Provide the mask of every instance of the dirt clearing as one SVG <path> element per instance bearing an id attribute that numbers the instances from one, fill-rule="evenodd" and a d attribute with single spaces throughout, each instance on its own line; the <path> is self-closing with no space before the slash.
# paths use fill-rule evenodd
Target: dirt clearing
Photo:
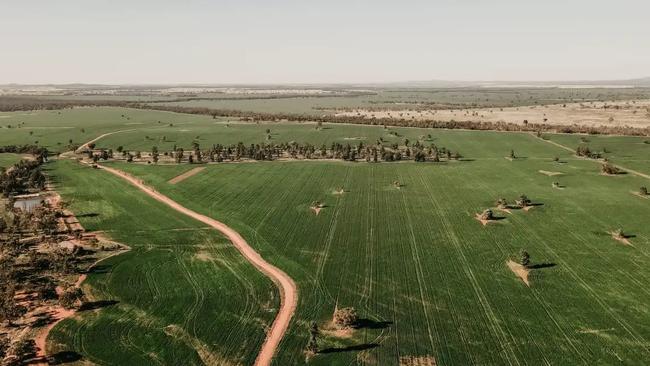
<path id="1" fill-rule="evenodd" d="M 528 278 L 530 270 L 526 268 L 522 265 L 511 260 L 508 260 L 507 265 L 513 273 L 523 281 L 526 285 L 526 286 L 530 287 L 529 281 Z"/>
<path id="2" fill-rule="evenodd" d="M 543 170 L 539 170 L 538 172 L 545 175 L 550 176 L 555 176 L 562 175 L 565 173 L 549 171 Z"/>
<path id="3" fill-rule="evenodd" d="M 177 184 L 199 173 L 206 168 L 204 167 L 198 167 L 190 170 L 173 178 L 168 181 L 168 183 L 173 184 Z"/>
<path id="4" fill-rule="evenodd" d="M 400 356 L 399 362 L 399 366 L 436 366 L 437 362 L 433 356 L 428 355 L 426 356 Z"/>

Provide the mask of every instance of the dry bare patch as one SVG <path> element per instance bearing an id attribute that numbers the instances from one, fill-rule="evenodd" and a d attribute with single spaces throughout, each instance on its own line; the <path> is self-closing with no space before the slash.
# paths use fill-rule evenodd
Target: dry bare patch
<path id="1" fill-rule="evenodd" d="M 507 265 L 513 273 L 523 281 L 526 285 L 526 286 L 530 287 L 529 281 L 528 278 L 530 270 L 525 267 L 522 265 L 511 260 L 508 260 Z"/>
<path id="2" fill-rule="evenodd" d="M 206 168 L 204 167 L 197 167 L 175 177 L 169 180 L 168 183 L 173 184 L 177 184 L 199 173 Z"/>

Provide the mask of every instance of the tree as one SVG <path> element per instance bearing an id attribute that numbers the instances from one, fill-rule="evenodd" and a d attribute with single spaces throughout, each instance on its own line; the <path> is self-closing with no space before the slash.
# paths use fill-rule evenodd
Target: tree
<path id="1" fill-rule="evenodd" d="M 520 264 L 525 267 L 528 267 L 530 263 L 530 258 L 529 254 L 526 250 L 522 249 L 520 253 Z"/>
<path id="2" fill-rule="evenodd" d="M 7 354 L 10 344 L 8 337 L 5 335 L 0 335 L 0 360 L 3 360 Z"/>
<path id="3" fill-rule="evenodd" d="M 25 313 L 25 308 L 17 304 L 14 298 L 15 296 L 15 288 L 12 283 L 5 283 L 3 287 L 0 292 L 0 321 L 4 321 L 11 325 L 12 325 L 14 321 Z"/>
<path id="4" fill-rule="evenodd" d="M 511 149 L 509 157 L 512 159 L 515 159 L 516 158 L 514 150 Z"/>
<path id="5" fill-rule="evenodd" d="M 495 218 L 491 209 L 485 209 L 480 216 L 481 220 L 492 220 Z"/>
<path id="6" fill-rule="evenodd" d="M 621 173 L 620 169 L 609 163 L 606 162 L 602 164 L 601 168 L 601 172 L 605 174 L 612 175 L 620 174 Z"/>
<path id="7" fill-rule="evenodd" d="M 308 352 L 313 353 L 318 353 L 319 349 L 318 345 L 318 341 L 317 339 L 320 334 L 320 332 L 318 326 L 316 322 L 312 322 L 310 326 L 309 332 L 310 334 L 309 341 L 306 348 Z"/>
<path id="8" fill-rule="evenodd" d="M 343 329 L 352 327 L 358 324 L 358 316 L 355 308 L 351 307 L 345 307 L 347 308 L 336 309 L 334 313 L 333 320 L 334 324 Z"/>
<path id="9" fill-rule="evenodd" d="M 507 208 L 508 206 L 507 200 L 505 198 L 501 198 L 496 201 L 496 203 L 497 207 L 503 209 Z"/>
<path id="10" fill-rule="evenodd" d="M 640 186 L 639 193 L 644 196 L 647 195 L 648 195 L 648 191 L 646 187 L 645 186 L 642 186 L 641 188 Z M 0 226 L 1 228 L 1 223 Z M 0 231 L 1 233 L 1 229 Z"/>
<path id="11" fill-rule="evenodd" d="M 516 201 L 517 206 L 524 208 L 530 206 L 531 202 L 531 200 L 524 194 L 522 194 Z"/>
<path id="12" fill-rule="evenodd" d="M 84 295 L 82 290 L 78 287 L 71 287 L 64 291 L 59 297 L 59 301 L 62 306 L 67 309 L 71 309 L 77 306 L 82 300 Z"/>

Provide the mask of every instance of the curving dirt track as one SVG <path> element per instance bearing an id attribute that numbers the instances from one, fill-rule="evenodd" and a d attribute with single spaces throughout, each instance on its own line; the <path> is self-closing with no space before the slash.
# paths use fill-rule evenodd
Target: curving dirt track
<path id="1" fill-rule="evenodd" d="M 80 153 L 87 149 L 90 144 L 95 142 L 107 136 L 123 132 L 135 131 L 137 129 L 128 129 L 124 130 L 120 130 L 107 133 L 101 135 L 89 141 L 78 147 L 75 151 L 75 153 Z"/>
<path id="2" fill-rule="evenodd" d="M 239 233 L 221 222 L 191 210 L 183 206 L 145 184 L 140 180 L 120 170 L 100 165 L 98 167 L 127 181 L 158 201 L 185 215 L 202 222 L 216 229 L 229 239 L 245 258 L 261 272 L 268 277 L 279 287 L 281 298 L 281 304 L 280 308 L 255 362 L 255 366 L 265 366 L 270 365 L 276 350 L 286 331 L 297 306 L 297 287 L 294 281 L 283 271 L 264 260 L 245 240 Z"/>

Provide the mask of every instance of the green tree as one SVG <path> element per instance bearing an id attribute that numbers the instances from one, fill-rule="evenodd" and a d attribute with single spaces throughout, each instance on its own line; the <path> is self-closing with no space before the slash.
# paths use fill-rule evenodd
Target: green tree
<path id="1" fill-rule="evenodd" d="M 309 332 L 310 334 L 309 341 L 306 348 L 308 352 L 314 353 L 314 354 L 319 352 L 318 339 L 319 334 L 320 336 L 320 332 L 318 326 L 316 322 L 312 322 L 310 326 Z"/>
<path id="2" fill-rule="evenodd" d="M 520 253 L 520 264 L 525 267 L 528 267 L 530 263 L 530 258 L 529 253 L 525 250 L 522 249 Z"/>

